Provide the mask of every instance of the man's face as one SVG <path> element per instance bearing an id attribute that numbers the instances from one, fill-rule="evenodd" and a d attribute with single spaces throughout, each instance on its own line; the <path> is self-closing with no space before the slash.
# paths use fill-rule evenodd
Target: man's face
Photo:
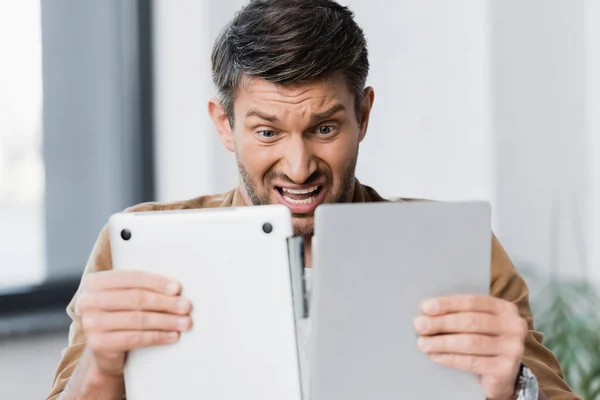
<path id="1" fill-rule="evenodd" d="M 371 89 L 367 89 L 366 96 L 367 109 L 363 116 L 363 123 L 359 124 L 355 111 L 353 96 L 343 79 L 337 78 L 299 85 L 289 86 L 278 85 L 259 79 L 248 80 L 240 87 L 234 106 L 234 127 L 228 131 L 229 124 L 222 130 L 217 123 L 223 142 L 228 149 L 235 151 L 240 177 L 240 191 L 246 204 L 258 205 L 283 204 L 289 208 L 293 216 L 294 234 L 299 235 L 312 235 L 315 209 L 319 204 L 347 202 L 352 199 L 354 188 L 354 175 L 360 142 L 363 138 L 373 97 Z"/>

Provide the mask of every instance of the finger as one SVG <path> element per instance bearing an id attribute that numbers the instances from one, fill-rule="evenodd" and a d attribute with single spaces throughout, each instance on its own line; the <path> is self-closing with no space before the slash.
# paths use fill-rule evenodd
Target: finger
<path id="1" fill-rule="evenodd" d="M 470 334 L 446 334 L 448 335 L 427 336 L 423 336 L 418 339 L 418 346 L 420 350 L 426 353 L 449 353 L 454 354 L 496 356 L 507 352 L 504 348 L 503 342 L 496 337 L 486 335 Z"/>
<path id="2" fill-rule="evenodd" d="M 145 311 L 154 311 L 182 315 L 186 315 L 190 313 L 192 306 L 189 300 L 181 296 L 176 296 L 166 295 L 146 290 L 129 289 L 129 290 L 94 292 L 85 292 L 81 294 L 78 300 L 78 309 L 81 314 L 92 311 L 134 311 L 138 310 Z"/>
<path id="3" fill-rule="evenodd" d="M 111 331 L 145 330 L 150 331 L 158 330 L 163 331 L 186 331 L 190 329 L 192 324 L 192 319 L 188 316 L 178 316 L 171 314 L 151 312 L 134 311 L 136 312 L 99 312 L 87 314 L 82 317 L 82 325 L 85 331 L 102 331 L 106 332 Z"/>
<path id="4" fill-rule="evenodd" d="M 87 343 L 91 350 L 96 353 L 123 352 L 145 347 L 170 344 L 177 342 L 180 336 L 179 332 L 155 331 L 116 331 L 114 332 L 100 333 L 88 335 L 87 339 Z"/>
<path id="5" fill-rule="evenodd" d="M 504 332 L 501 322 L 503 320 L 497 316 L 485 313 L 469 312 L 463 312 L 432 317 L 424 316 L 420 316 L 414 319 L 414 326 L 417 332 L 422 335 L 432 335 L 452 333 L 475 333 L 493 335 L 498 335 Z"/>
<path id="6" fill-rule="evenodd" d="M 443 297 L 427 300 L 422 303 L 421 309 L 424 314 L 432 316 L 463 312 L 480 312 L 492 314 L 500 314 L 512 308 L 512 303 L 487 295 L 454 295 L 456 296 Z"/>
<path id="7" fill-rule="evenodd" d="M 480 375 L 488 375 L 494 372 L 498 367 L 500 359 L 499 357 L 491 356 L 480 356 L 456 354 L 430 354 L 429 356 L 431 360 L 439 364 Z"/>
<path id="8" fill-rule="evenodd" d="M 175 295 L 181 291 L 181 287 L 180 283 L 176 281 L 163 276 L 142 271 L 129 270 L 127 271 L 119 271 L 112 270 L 97 272 L 89 275 L 84 283 L 84 291 L 116 290 L 130 288 L 145 289 L 160 293 Z"/>

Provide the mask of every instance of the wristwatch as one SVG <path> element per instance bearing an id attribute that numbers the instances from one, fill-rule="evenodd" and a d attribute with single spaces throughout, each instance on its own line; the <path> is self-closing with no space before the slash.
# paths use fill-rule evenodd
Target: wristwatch
<path id="1" fill-rule="evenodd" d="M 515 391 L 515 400 L 538 400 L 539 391 L 539 387 L 537 379 L 534 375 L 529 368 L 522 364 L 518 378 Z"/>

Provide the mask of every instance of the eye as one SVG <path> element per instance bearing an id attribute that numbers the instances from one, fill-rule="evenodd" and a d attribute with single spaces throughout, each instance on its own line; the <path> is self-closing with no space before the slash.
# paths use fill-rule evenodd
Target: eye
<path id="1" fill-rule="evenodd" d="M 273 138 L 276 136 L 276 132 L 271 130 L 263 130 L 256 133 L 262 138 L 268 139 Z"/>
<path id="2" fill-rule="evenodd" d="M 319 126 L 316 131 L 320 135 L 328 135 L 335 131 L 335 127 L 333 126 Z"/>

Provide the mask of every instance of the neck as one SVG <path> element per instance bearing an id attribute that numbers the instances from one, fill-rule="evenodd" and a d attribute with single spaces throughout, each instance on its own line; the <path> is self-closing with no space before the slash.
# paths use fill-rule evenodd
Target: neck
<path id="1" fill-rule="evenodd" d="M 312 236 L 305 236 L 304 239 L 304 254 L 305 268 L 312 268 L 312 252 L 311 254 L 312 246 Z"/>

